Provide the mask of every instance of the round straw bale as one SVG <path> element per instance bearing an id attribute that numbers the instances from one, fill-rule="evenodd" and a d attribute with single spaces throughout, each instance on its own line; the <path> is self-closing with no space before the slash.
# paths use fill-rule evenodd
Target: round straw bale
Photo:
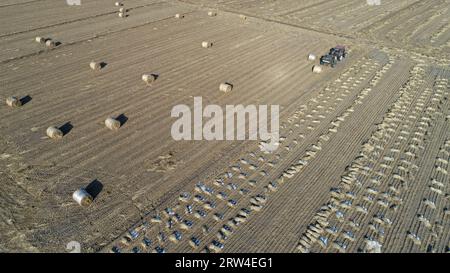
<path id="1" fill-rule="evenodd" d="M 75 201 L 81 206 L 83 207 L 87 207 L 92 204 L 93 200 L 93 197 L 83 188 L 82 188 L 75 191 L 72 196 Z"/>
<path id="2" fill-rule="evenodd" d="M 118 130 L 121 126 L 121 122 L 116 119 L 110 117 L 105 120 L 105 125 L 108 129 L 113 130 Z"/>
<path id="3" fill-rule="evenodd" d="M 46 39 L 42 37 L 40 37 L 39 36 L 35 38 L 35 41 L 41 44 L 44 44 L 46 41 Z"/>
<path id="4" fill-rule="evenodd" d="M 93 70 L 100 70 L 101 68 L 101 64 L 97 62 L 93 61 L 90 63 L 90 68 Z"/>
<path id="5" fill-rule="evenodd" d="M 314 65 L 312 69 L 313 73 L 317 73 L 317 74 L 322 72 L 322 67 L 317 65 Z"/>
<path id="6" fill-rule="evenodd" d="M 219 87 L 219 90 L 226 93 L 232 91 L 233 86 L 231 84 L 227 83 L 221 83 Z"/>
<path id="7" fill-rule="evenodd" d="M 14 97 L 8 97 L 6 100 L 6 104 L 11 107 L 16 108 L 14 107 L 19 107 L 23 104 L 22 103 L 18 98 Z"/>
<path id="8" fill-rule="evenodd" d="M 152 74 L 143 74 L 142 76 L 142 80 L 148 84 L 150 84 L 156 80 L 156 75 Z"/>
<path id="9" fill-rule="evenodd" d="M 52 139 L 61 139 L 63 136 L 63 132 L 59 129 L 55 127 L 51 126 L 52 127 L 48 127 L 46 131 L 47 136 L 51 138 Z"/>
<path id="10" fill-rule="evenodd" d="M 312 61 L 316 60 L 316 56 L 313 54 L 311 52 L 308 56 L 308 60 L 311 61 Z"/>
<path id="11" fill-rule="evenodd" d="M 45 44 L 48 48 L 52 48 L 56 46 L 56 44 L 53 40 L 49 39 L 47 40 L 46 40 Z"/>
<path id="12" fill-rule="evenodd" d="M 212 47 L 213 43 L 212 45 L 212 42 L 204 41 L 202 43 L 202 47 L 204 48 L 208 48 Z"/>

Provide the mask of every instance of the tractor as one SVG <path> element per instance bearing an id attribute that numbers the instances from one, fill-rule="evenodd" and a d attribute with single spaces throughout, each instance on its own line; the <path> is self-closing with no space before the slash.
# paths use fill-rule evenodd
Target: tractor
<path id="1" fill-rule="evenodd" d="M 347 55 L 347 53 L 345 47 L 346 46 L 337 46 L 335 47 L 330 49 L 329 53 L 325 55 L 320 58 L 320 64 L 323 65 L 330 65 L 331 67 L 335 67 L 335 66 L 338 62 L 343 60 Z"/>

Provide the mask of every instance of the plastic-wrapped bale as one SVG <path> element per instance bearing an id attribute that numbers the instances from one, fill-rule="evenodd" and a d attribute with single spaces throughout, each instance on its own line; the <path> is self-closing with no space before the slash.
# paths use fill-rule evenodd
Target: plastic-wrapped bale
<path id="1" fill-rule="evenodd" d="M 121 126 L 121 124 L 119 120 L 118 120 L 110 117 L 105 120 L 105 125 L 108 129 L 113 130 L 118 130 Z"/>
<path id="2" fill-rule="evenodd" d="M 181 19 L 184 18 L 184 15 L 180 14 L 176 13 L 178 14 L 175 14 L 175 18 Z"/>
<path id="3" fill-rule="evenodd" d="M 142 76 L 142 80 L 148 84 L 149 84 L 153 83 L 156 79 L 156 75 L 154 74 L 143 74 Z"/>
<path id="4" fill-rule="evenodd" d="M 46 39 L 42 37 L 39 37 L 39 36 L 35 38 L 35 41 L 41 44 L 45 44 L 46 43 Z"/>
<path id="5" fill-rule="evenodd" d="M 120 9 L 119 7 L 119 12 L 121 13 L 125 13 L 127 10 L 125 8 L 121 7 Z"/>
<path id="6" fill-rule="evenodd" d="M 51 126 L 52 127 L 48 127 L 46 131 L 47 136 L 52 139 L 61 139 L 63 136 L 63 132 L 59 129 L 55 127 Z"/>
<path id="7" fill-rule="evenodd" d="M 227 83 L 221 83 L 219 87 L 219 90 L 226 93 L 232 91 L 233 87 L 231 84 Z"/>
<path id="8" fill-rule="evenodd" d="M 217 16 L 217 12 L 211 11 L 209 11 L 208 14 L 208 16 L 213 17 Z"/>
<path id="9" fill-rule="evenodd" d="M 322 67 L 317 65 L 314 65 L 312 69 L 313 73 L 317 73 L 318 74 L 322 72 Z"/>
<path id="10" fill-rule="evenodd" d="M 316 56 L 315 55 L 311 53 L 311 54 L 308 55 L 308 60 L 311 61 L 315 61 L 316 60 Z"/>
<path id="11" fill-rule="evenodd" d="M 115 2 L 115 6 L 122 6 L 124 5 L 120 2 Z"/>
<path id="12" fill-rule="evenodd" d="M 75 191 L 72 196 L 75 201 L 81 206 L 83 207 L 87 207 L 91 205 L 93 201 L 93 197 L 83 188 L 82 188 Z"/>
<path id="13" fill-rule="evenodd" d="M 53 40 L 49 39 L 45 42 L 45 45 L 49 48 L 53 48 L 57 45 L 56 44 Z"/>
<path id="14" fill-rule="evenodd" d="M 6 104 L 11 107 L 16 108 L 22 106 L 22 104 L 21 100 L 15 97 L 8 97 L 6 100 Z"/>
<path id="15" fill-rule="evenodd" d="M 212 47 L 213 43 L 212 45 L 212 42 L 204 41 L 202 43 L 202 47 L 204 48 L 208 48 Z"/>
<path id="16" fill-rule="evenodd" d="M 100 70 L 101 68 L 101 63 L 93 61 L 90 63 L 90 68 L 93 70 Z"/>
<path id="17" fill-rule="evenodd" d="M 118 15 L 120 18 L 125 18 L 126 16 L 127 15 L 123 12 L 119 12 Z"/>

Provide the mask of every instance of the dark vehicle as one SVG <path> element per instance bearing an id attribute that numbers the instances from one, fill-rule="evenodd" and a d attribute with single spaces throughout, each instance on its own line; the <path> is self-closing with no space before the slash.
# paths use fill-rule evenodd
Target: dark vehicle
<path id="1" fill-rule="evenodd" d="M 346 56 L 347 58 L 347 51 L 345 50 L 345 46 L 337 46 L 330 49 L 330 54 L 337 57 L 338 61 L 342 61 Z"/>
<path id="2" fill-rule="evenodd" d="M 342 61 L 347 55 L 346 49 L 345 46 L 337 46 L 331 49 L 330 49 L 329 53 L 325 55 L 320 58 L 320 64 L 323 65 L 330 65 L 331 67 L 335 67 L 335 65 L 339 62 L 337 61 Z"/>
<path id="3" fill-rule="evenodd" d="M 333 55 L 329 54 L 325 55 L 320 58 L 320 65 L 329 65 L 334 68 L 337 63 L 337 57 Z"/>

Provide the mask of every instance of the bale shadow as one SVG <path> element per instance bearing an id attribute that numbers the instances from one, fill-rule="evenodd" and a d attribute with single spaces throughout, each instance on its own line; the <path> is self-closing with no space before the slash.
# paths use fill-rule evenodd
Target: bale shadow
<path id="1" fill-rule="evenodd" d="M 32 99 L 32 97 L 28 95 L 25 96 L 20 99 L 21 104 L 24 105 L 31 101 Z"/>
<path id="2" fill-rule="evenodd" d="M 122 127 L 128 120 L 128 117 L 124 114 L 121 114 L 115 119 L 118 120 L 120 123 Z"/>
<path id="3" fill-rule="evenodd" d="M 68 134 L 73 128 L 73 126 L 70 121 L 68 122 L 67 122 L 63 125 L 60 127 L 59 128 L 62 132 L 64 136 Z"/>
<path id="4" fill-rule="evenodd" d="M 104 62 L 100 62 L 99 65 L 100 65 L 100 69 L 106 68 L 105 67 L 109 64 L 105 62 Z"/>
<path id="5" fill-rule="evenodd" d="M 150 74 L 155 78 L 155 82 L 160 76 L 160 75 L 155 73 Z"/>
<path id="6" fill-rule="evenodd" d="M 99 181 L 96 179 L 89 183 L 89 184 L 85 189 L 95 200 L 98 195 L 99 195 L 103 188 L 103 184 Z"/>

